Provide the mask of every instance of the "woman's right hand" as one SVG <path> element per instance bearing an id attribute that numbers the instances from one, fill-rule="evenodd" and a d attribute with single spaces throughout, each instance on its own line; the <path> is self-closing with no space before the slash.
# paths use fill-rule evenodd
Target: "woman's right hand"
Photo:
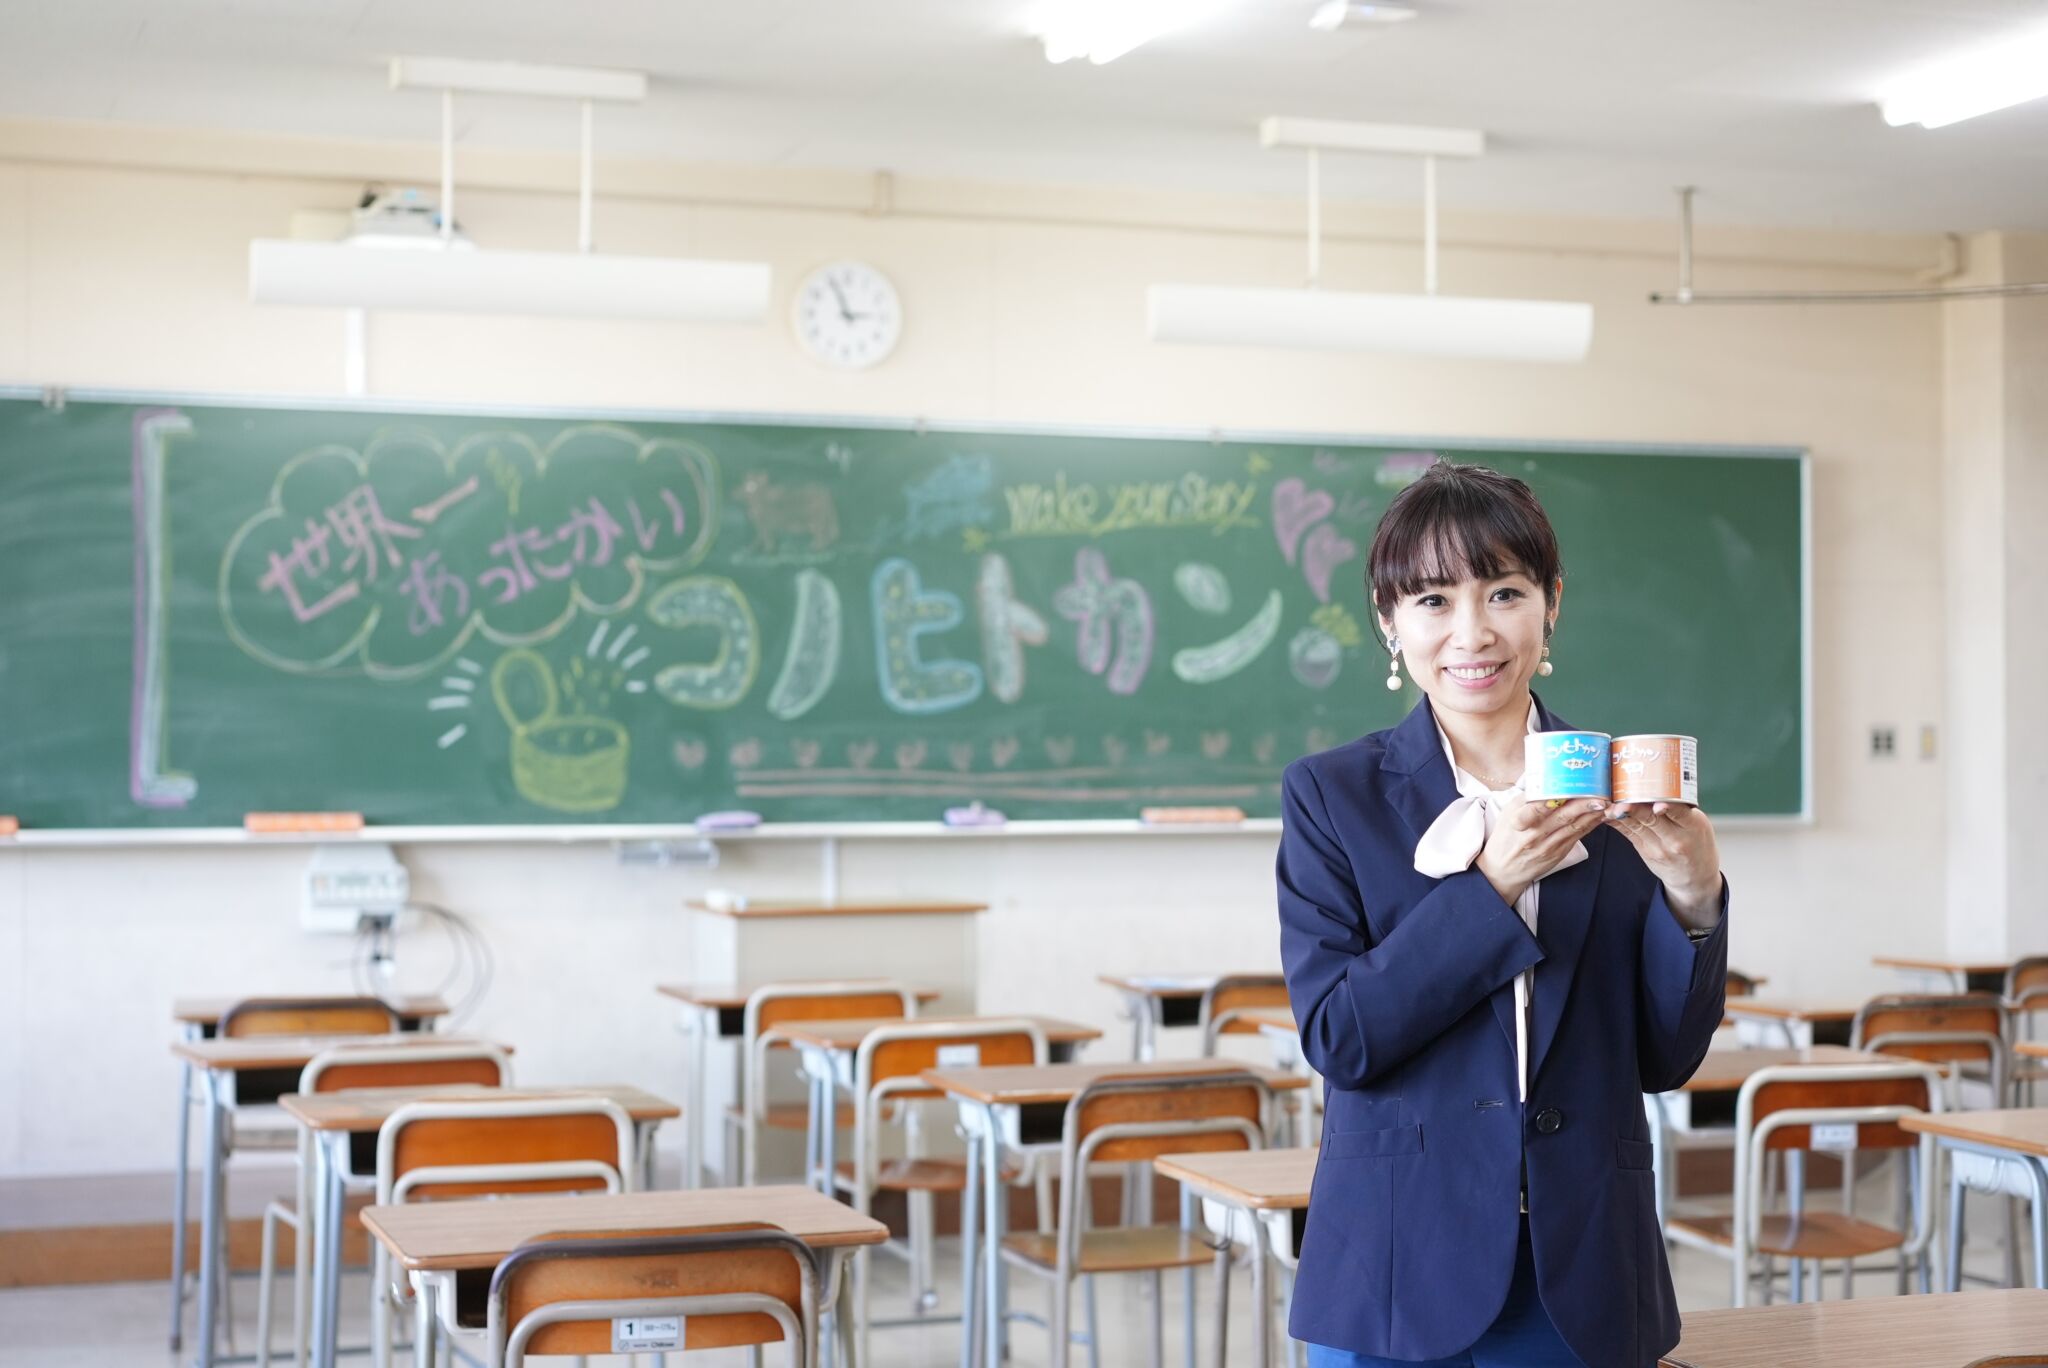
<path id="1" fill-rule="evenodd" d="M 1601 823 L 1607 806 L 1603 799 L 1572 800 L 1552 809 L 1545 800 L 1516 800 L 1503 804 L 1501 815 L 1474 865 L 1508 904 L 1514 905 L 1525 890 L 1557 867 L 1577 842 Z"/>

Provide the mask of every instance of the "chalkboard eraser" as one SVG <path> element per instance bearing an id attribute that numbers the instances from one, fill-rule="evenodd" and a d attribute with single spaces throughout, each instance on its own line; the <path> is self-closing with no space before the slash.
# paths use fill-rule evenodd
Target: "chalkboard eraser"
<path id="1" fill-rule="evenodd" d="M 1153 825 L 1240 823 L 1247 818 L 1242 808 L 1231 806 L 1213 807 L 1149 807 L 1141 809 L 1140 821 Z"/>
<path id="2" fill-rule="evenodd" d="M 0 816 L 0 837 L 14 836 L 19 833 L 20 827 L 19 818 L 12 816 Z"/>
<path id="3" fill-rule="evenodd" d="M 699 831 L 742 830 L 759 826 L 763 820 L 759 813 L 745 810 L 731 810 L 704 814 L 695 819 L 694 825 Z"/>
<path id="4" fill-rule="evenodd" d="M 253 834 L 351 833 L 362 831 L 364 824 L 363 815 L 358 812 L 251 812 L 244 815 L 245 832 Z"/>
<path id="5" fill-rule="evenodd" d="M 1004 825 L 1007 820 L 1005 813 L 987 807 L 978 800 L 967 806 L 946 808 L 943 814 L 944 823 L 950 827 L 980 827 Z"/>

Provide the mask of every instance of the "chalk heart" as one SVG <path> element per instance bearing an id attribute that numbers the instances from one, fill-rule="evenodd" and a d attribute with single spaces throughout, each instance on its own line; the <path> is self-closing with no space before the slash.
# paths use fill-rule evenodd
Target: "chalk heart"
<path id="1" fill-rule="evenodd" d="M 677 763 L 687 770 L 695 771 L 702 767 L 707 757 L 706 745 L 700 741 L 683 740 L 675 742 L 674 753 Z"/>
<path id="2" fill-rule="evenodd" d="M 1321 602 L 1330 603 L 1330 582 L 1335 569 L 1358 556 L 1358 548 L 1355 542 L 1338 532 L 1332 525 L 1325 523 L 1314 527 L 1302 549 L 1302 569 L 1309 586 Z"/>
<path id="3" fill-rule="evenodd" d="M 1004 768 L 1014 761 L 1020 751 L 1020 741 L 1014 737 L 1005 737 L 997 740 L 991 744 L 991 759 L 996 768 Z"/>
<path id="4" fill-rule="evenodd" d="M 848 743 L 846 756 L 855 769 L 866 769 L 871 765 L 879 752 L 879 743 L 870 740 Z"/>
<path id="5" fill-rule="evenodd" d="M 748 739 L 734 745 L 729 752 L 732 764 L 738 768 L 750 768 L 759 764 L 762 758 L 762 743 L 756 739 Z"/>
<path id="6" fill-rule="evenodd" d="M 1231 738 L 1227 732 L 1203 732 L 1201 739 L 1201 749 L 1206 758 L 1213 760 L 1221 759 L 1230 750 Z"/>
<path id="7" fill-rule="evenodd" d="M 1147 755 L 1154 757 L 1164 755 L 1171 747 L 1171 738 L 1169 734 L 1157 732 L 1148 729 L 1144 734 L 1144 747 Z"/>
<path id="8" fill-rule="evenodd" d="M 895 762 L 900 770 L 914 770 L 924 761 L 928 753 L 928 744 L 922 741 L 900 743 L 896 747 L 894 753 Z"/>
<path id="9" fill-rule="evenodd" d="M 1271 733 L 1260 737 L 1253 743 L 1253 753 L 1257 762 L 1263 765 L 1271 762 L 1275 751 L 1276 739 Z"/>
<path id="10" fill-rule="evenodd" d="M 1300 478 L 1290 478 L 1275 484 L 1272 496 L 1272 519 L 1276 539 L 1288 564 L 1295 564 L 1302 537 L 1308 528 L 1328 517 L 1336 506 L 1332 496 L 1321 490 L 1310 491 Z"/>
<path id="11" fill-rule="evenodd" d="M 974 757 L 974 748 L 973 743 L 953 743 L 948 750 L 949 761 L 956 770 L 964 772 L 971 768 Z"/>
<path id="12" fill-rule="evenodd" d="M 806 769 L 813 768 L 821 757 L 823 745 L 817 741 L 797 740 L 791 743 L 791 750 L 798 767 Z"/>
<path id="13" fill-rule="evenodd" d="M 1122 765 L 1128 754 L 1128 744 L 1119 736 L 1105 736 L 1102 740 L 1102 750 L 1105 757 L 1113 767 Z"/>
<path id="14" fill-rule="evenodd" d="M 1075 753 L 1075 740 L 1071 737 L 1047 738 L 1044 745 L 1047 756 L 1055 765 L 1064 766 L 1070 763 Z"/>

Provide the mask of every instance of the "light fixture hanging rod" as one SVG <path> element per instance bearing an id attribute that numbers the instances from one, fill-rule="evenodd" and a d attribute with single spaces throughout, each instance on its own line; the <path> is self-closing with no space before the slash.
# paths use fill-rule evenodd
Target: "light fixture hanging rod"
<path id="1" fill-rule="evenodd" d="M 402 56 L 390 59 L 389 79 L 392 89 L 416 89 L 502 95 L 528 95 L 548 98 L 639 102 L 647 95 L 647 77 L 641 72 L 434 57 Z"/>
<path id="2" fill-rule="evenodd" d="M 1321 246 L 1320 219 L 1320 153 L 1313 146 L 1308 152 L 1308 286 L 1313 287 L 1319 285 Z"/>
<path id="3" fill-rule="evenodd" d="M 1438 234 L 1436 160 L 1434 156 L 1425 156 L 1424 161 L 1424 293 L 1435 296 L 1438 288 Z"/>
<path id="4" fill-rule="evenodd" d="M 441 93 L 441 157 L 440 236 L 444 246 L 452 242 L 454 227 L 454 140 L 453 89 L 444 89 Z"/>
<path id="5" fill-rule="evenodd" d="M 593 213 L 593 102 L 585 98 L 581 103 L 580 169 L 579 184 L 579 223 L 578 238 L 579 250 L 587 253 L 593 249 L 592 223 Z"/>

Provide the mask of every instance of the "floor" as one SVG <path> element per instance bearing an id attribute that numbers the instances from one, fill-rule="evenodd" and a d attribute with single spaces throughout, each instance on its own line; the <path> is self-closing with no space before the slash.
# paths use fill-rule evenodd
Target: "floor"
<path id="1" fill-rule="evenodd" d="M 0 1368 L 172 1368 L 177 1360 L 166 1349 L 167 1289 L 160 1283 L 0 1291 Z M 1150 1307 L 1135 1278 L 1104 1278 L 1099 1294 L 1104 1333 L 1103 1363 L 1111 1368 L 1146 1362 Z M 872 1361 L 876 1368 L 939 1368 L 959 1362 L 959 1327 L 950 1324 L 874 1331 Z M 1690 1310 L 1728 1305 L 1728 1265 L 1706 1254 L 1682 1249 L 1673 1252 L 1673 1270 L 1681 1307 Z M 1970 1273 L 1990 1277 L 2002 1273 L 2003 1258 L 1993 1239 L 1999 1220 L 1987 1200 L 1974 1198 L 1969 1222 L 1973 1238 L 1964 1264 Z M 901 1261 L 882 1256 L 875 1261 L 876 1316 L 893 1318 L 907 1313 L 906 1281 Z M 344 1284 L 344 1342 L 360 1344 L 365 1339 L 367 1278 L 353 1273 Z M 1020 1323 L 1013 1330 L 1012 1368 L 1042 1368 L 1049 1360 L 1044 1330 Z M 1233 1285 L 1230 1365 L 1249 1365 L 1251 1358 L 1244 1313 L 1248 1288 L 1241 1271 Z M 243 1278 L 234 1287 L 237 1347 L 247 1352 L 253 1343 L 256 1287 L 253 1278 Z M 1168 1365 L 1183 1363 L 1179 1279 L 1168 1277 L 1164 1306 Z M 1895 1277 L 1886 1271 L 1857 1275 L 1856 1292 L 1860 1298 L 1895 1294 Z M 1014 1278 L 1016 1308 L 1040 1311 L 1045 1305 L 1043 1285 Z M 747 1356 L 738 1351 L 703 1355 L 688 1362 L 711 1368 L 740 1368 Z M 950 1239 L 941 1241 L 942 1290 L 950 1295 L 954 1281 L 943 1272 L 957 1269 L 956 1247 Z M 1202 1364 L 1214 1361 L 1206 1318 L 1198 1330 Z M 1206 1272 L 1198 1283 L 1198 1305 L 1205 1317 L 1211 1305 Z M 1839 1271 L 1828 1277 L 1824 1295 L 1831 1299 L 1841 1296 Z M 592 1365 L 626 1361 L 594 1357 Z M 1074 1364 L 1085 1363 L 1085 1354 L 1076 1348 Z M 364 1358 L 351 1356 L 343 1364 L 362 1364 Z"/>

